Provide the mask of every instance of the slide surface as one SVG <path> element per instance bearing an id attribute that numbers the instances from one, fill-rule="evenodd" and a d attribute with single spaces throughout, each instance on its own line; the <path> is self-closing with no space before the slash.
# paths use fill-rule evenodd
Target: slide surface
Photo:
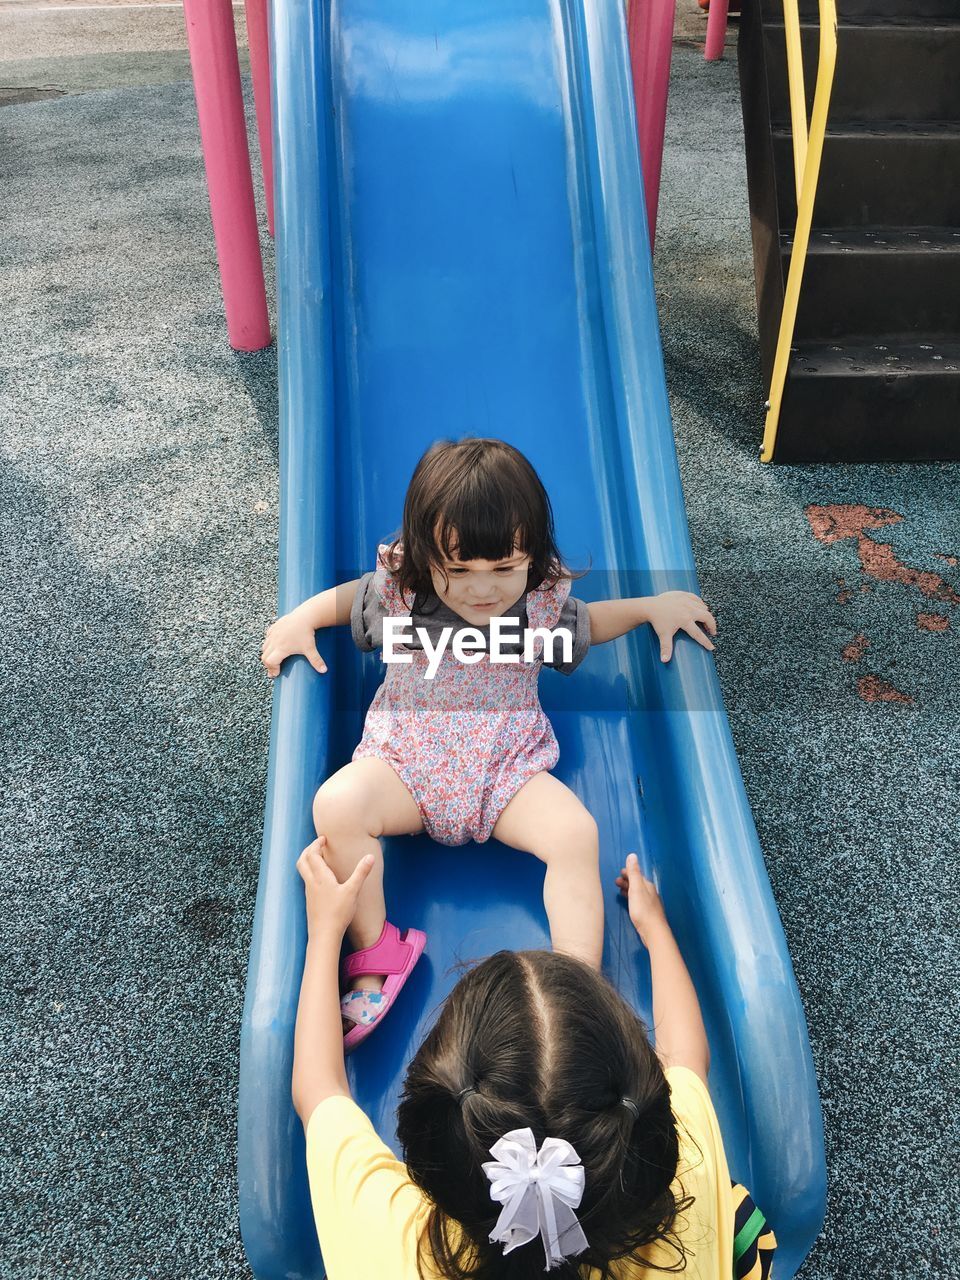
<path id="1" fill-rule="evenodd" d="M 620 0 L 274 0 L 281 461 L 280 610 L 373 566 L 377 543 L 397 530 L 406 483 L 421 452 L 438 437 L 501 436 L 528 454 L 550 492 L 566 563 L 591 570 L 573 588 L 584 599 L 697 587 L 675 455 L 661 353 Z M 645 1017 L 650 1013 L 648 966 L 612 883 L 626 851 L 635 850 L 659 884 L 702 999 L 713 1055 L 711 1082 L 734 1176 L 748 1185 L 779 1235 L 778 1277 L 793 1276 L 823 1221 L 825 1178 L 821 1117 L 804 1018 L 737 764 L 712 659 L 685 637 L 665 668 L 647 629 L 593 650 L 572 677 L 545 670 L 540 695 L 561 743 L 559 773 L 599 820 L 607 913 L 606 972 Z M 289 1100 L 293 1029 L 305 942 L 304 895 L 293 863 L 312 836 L 311 800 L 321 780 L 349 759 L 382 671 L 378 654 L 360 655 L 344 628 L 318 636 L 330 673 L 319 678 L 301 658 L 286 664 L 275 693 L 263 852 L 242 1034 L 239 1112 L 239 1195 L 244 1245 L 259 1280 L 323 1276 L 306 1185 L 303 1136 Z M 397 1094 L 406 1063 L 457 976 L 456 965 L 497 949 L 548 946 L 538 862 L 494 843 L 451 848 L 409 836 L 386 844 L 388 915 L 396 924 L 427 930 L 427 951 L 390 1016 L 348 1063 L 355 1096 L 391 1143 Z"/>

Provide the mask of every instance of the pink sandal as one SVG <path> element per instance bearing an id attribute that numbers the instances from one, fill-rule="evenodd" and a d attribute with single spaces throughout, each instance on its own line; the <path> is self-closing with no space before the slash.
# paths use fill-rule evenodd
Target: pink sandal
<path id="1" fill-rule="evenodd" d="M 347 1055 L 374 1029 L 392 1005 L 395 997 L 405 983 L 424 950 L 426 934 L 414 928 L 407 929 L 402 937 L 397 927 L 386 921 L 377 942 L 348 956 L 342 965 L 342 979 L 346 983 L 356 977 L 386 975 L 384 985 L 381 992 L 350 991 L 341 1000 L 342 1018 L 355 1024 L 344 1036 L 343 1049 Z"/>

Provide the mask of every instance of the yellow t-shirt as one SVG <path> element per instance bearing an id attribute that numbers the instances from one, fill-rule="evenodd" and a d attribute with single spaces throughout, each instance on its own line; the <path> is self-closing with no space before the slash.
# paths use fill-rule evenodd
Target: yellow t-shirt
<path id="1" fill-rule="evenodd" d="M 347 1096 L 332 1096 L 317 1105 L 310 1118 L 306 1135 L 307 1163 L 312 1204 L 328 1280 L 421 1280 L 417 1262 L 417 1242 L 429 1212 L 429 1204 L 409 1177 L 405 1166 L 379 1138 L 365 1113 Z M 666 1069 L 680 1140 L 679 1180 L 684 1196 L 695 1197 L 692 1206 L 678 1218 L 675 1227 L 688 1256 L 683 1280 L 729 1280 L 732 1271 L 733 1215 L 729 1174 L 717 1118 L 707 1088 L 695 1073 L 680 1066 Z M 626 1258 L 618 1267 L 620 1280 L 651 1280 L 655 1272 Z M 643 1252 L 649 1262 L 675 1266 L 677 1253 L 659 1243 Z"/>

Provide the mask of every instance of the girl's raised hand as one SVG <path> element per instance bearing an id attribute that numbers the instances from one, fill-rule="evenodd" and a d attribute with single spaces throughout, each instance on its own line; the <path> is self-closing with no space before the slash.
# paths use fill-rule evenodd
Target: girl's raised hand
<path id="1" fill-rule="evenodd" d="M 261 661 L 270 677 L 276 677 L 285 658 L 295 654 L 303 654 L 318 673 L 326 673 L 327 667 L 316 646 L 316 633 L 311 621 L 297 608 L 277 619 L 267 630 L 261 650 Z"/>
<path id="2" fill-rule="evenodd" d="M 653 882 L 646 878 L 640 870 L 637 854 L 631 853 L 616 880 L 617 886 L 626 897 L 630 918 L 644 944 L 648 946 L 648 940 L 658 927 L 667 925 L 666 915 L 658 892 Z"/>
<path id="3" fill-rule="evenodd" d="M 648 620 L 659 637 L 662 662 L 669 662 L 673 652 L 673 638 L 676 632 L 683 630 L 707 650 L 712 651 L 715 647 L 709 637 L 717 634 L 716 620 L 701 598 L 692 593 L 683 591 L 667 591 L 646 600 Z"/>
<path id="4" fill-rule="evenodd" d="M 348 879 L 341 884 L 325 860 L 326 837 L 320 836 L 303 851 L 296 865 L 305 887 L 308 934 L 315 937 L 319 930 L 324 929 L 342 938 L 354 916 L 360 891 L 375 862 L 374 856 L 370 853 L 361 859 Z"/>

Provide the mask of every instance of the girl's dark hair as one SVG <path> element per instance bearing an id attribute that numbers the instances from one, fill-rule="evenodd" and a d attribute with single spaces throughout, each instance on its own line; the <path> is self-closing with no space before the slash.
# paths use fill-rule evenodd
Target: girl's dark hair
<path id="1" fill-rule="evenodd" d="M 481 1167 L 495 1142 L 511 1129 L 530 1127 L 538 1145 L 549 1135 L 573 1144 L 585 1169 L 585 1190 L 577 1213 L 590 1247 L 549 1273 L 559 1280 L 572 1280 L 588 1267 L 596 1268 L 601 1280 L 612 1278 L 612 1263 L 659 1239 L 675 1250 L 677 1262 L 667 1269 L 681 1272 L 687 1260 L 673 1226 L 677 1214 L 692 1204 L 675 1193 L 679 1146 L 669 1087 L 641 1020 L 604 978 L 578 960 L 554 952 L 502 952 L 478 964 L 459 981 L 408 1069 L 398 1114 L 398 1133 L 410 1175 L 433 1206 L 420 1241 L 420 1274 L 432 1274 L 431 1265 L 452 1280 L 530 1280 L 543 1275 L 545 1259 L 540 1237 L 504 1256 L 501 1244 L 488 1241 L 502 1207 L 491 1199 L 489 1182 Z"/>
<path id="2" fill-rule="evenodd" d="M 531 557 L 527 590 L 532 590 L 571 574 L 564 569 L 555 541 L 553 516 L 549 498 L 534 468 L 520 452 L 500 439 L 468 437 L 457 442 L 440 441 L 431 446 L 419 460 L 407 490 L 400 535 L 391 542 L 387 558 L 402 592 L 415 596 L 415 608 L 420 609 L 434 590 L 430 569 L 442 558 L 500 560 L 515 555 L 515 546 Z"/>

